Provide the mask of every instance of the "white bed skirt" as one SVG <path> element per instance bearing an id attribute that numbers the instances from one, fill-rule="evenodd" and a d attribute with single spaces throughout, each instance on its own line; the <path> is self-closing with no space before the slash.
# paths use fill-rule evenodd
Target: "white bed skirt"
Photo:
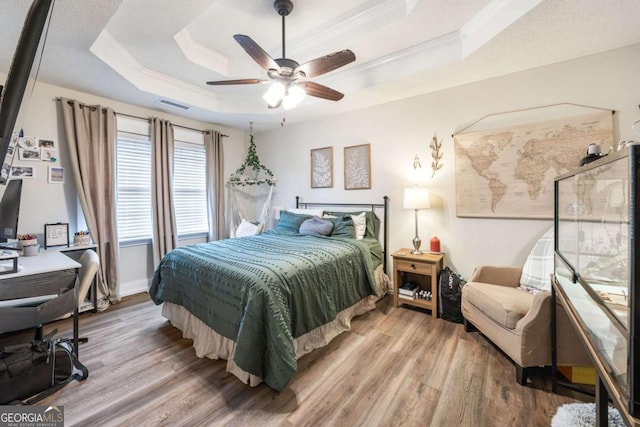
<path id="1" fill-rule="evenodd" d="M 223 359 L 227 361 L 226 371 L 236 376 L 243 382 L 252 386 L 256 386 L 262 382 L 261 378 L 244 371 L 234 363 L 233 356 L 235 349 L 235 342 L 218 334 L 185 308 L 176 304 L 164 302 L 162 313 L 175 327 L 183 332 L 183 337 L 191 339 L 197 356 L 201 358 L 206 357 L 213 359 Z M 327 345 L 331 340 L 340 334 L 351 329 L 351 319 L 374 309 L 376 303 L 379 298 L 375 296 L 369 296 L 339 313 L 335 320 L 320 326 L 294 340 L 294 350 L 298 359 L 313 350 Z M 382 290 L 386 292 L 389 286 L 389 280 L 380 267 L 376 272 L 376 279 Z"/>

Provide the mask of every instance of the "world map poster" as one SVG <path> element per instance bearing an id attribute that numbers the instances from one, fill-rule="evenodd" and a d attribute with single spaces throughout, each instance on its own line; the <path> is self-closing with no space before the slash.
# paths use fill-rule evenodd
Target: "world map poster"
<path id="1" fill-rule="evenodd" d="M 592 143 L 599 144 L 606 153 L 613 144 L 613 119 L 610 110 L 600 113 L 527 124 L 501 129 L 485 130 L 455 135 L 456 201 L 456 213 L 458 217 L 476 217 L 553 219 L 554 177 L 579 167 L 581 159 L 587 154 L 587 146 Z"/>

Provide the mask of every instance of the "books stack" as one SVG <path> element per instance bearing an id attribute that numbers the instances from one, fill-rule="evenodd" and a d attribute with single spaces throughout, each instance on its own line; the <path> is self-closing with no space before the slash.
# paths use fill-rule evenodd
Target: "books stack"
<path id="1" fill-rule="evenodd" d="M 419 289 L 419 285 L 417 283 L 409 282 L 401 285 L 398 290 L 398 298 L 408 299 L 412 300 L 416 298 L 416 295 Z"/>

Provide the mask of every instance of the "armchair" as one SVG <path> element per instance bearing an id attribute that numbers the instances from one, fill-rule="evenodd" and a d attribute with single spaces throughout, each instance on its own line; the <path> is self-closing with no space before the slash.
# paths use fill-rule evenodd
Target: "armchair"
<path id="1" fill-rule="evenodd" d="M 516 364 L 516 379 L 519 384 L 526 386 L 528 367 L 551 365 L 551 291 L 541 291 L 534 294 L 519 288 L 522 268 L 514 267 L 480 266 L 476 268 L 469 281 L 462 289 L 462 309 L 465 331 L 469 332 L 476 328 L 506 354 Z M 574 330 L 570 327 L 563 307 L 557 304 L 556 311 L 558 327 L 558 363 L 575 364 L 591 364 L 588 356 Z"/>

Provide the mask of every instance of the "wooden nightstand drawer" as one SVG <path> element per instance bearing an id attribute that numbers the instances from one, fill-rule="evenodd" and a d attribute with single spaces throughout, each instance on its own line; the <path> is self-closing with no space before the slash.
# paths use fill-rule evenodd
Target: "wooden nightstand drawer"
<path id="1" fill-rule="evenodd" d="M 431 275 L 434 270 L 434 264 L 428 264 L 420 262 L 416 262 L 403 260 L 396 260 L 396 266 L 399 271 L 412 272 L 419 274 Z"/>

